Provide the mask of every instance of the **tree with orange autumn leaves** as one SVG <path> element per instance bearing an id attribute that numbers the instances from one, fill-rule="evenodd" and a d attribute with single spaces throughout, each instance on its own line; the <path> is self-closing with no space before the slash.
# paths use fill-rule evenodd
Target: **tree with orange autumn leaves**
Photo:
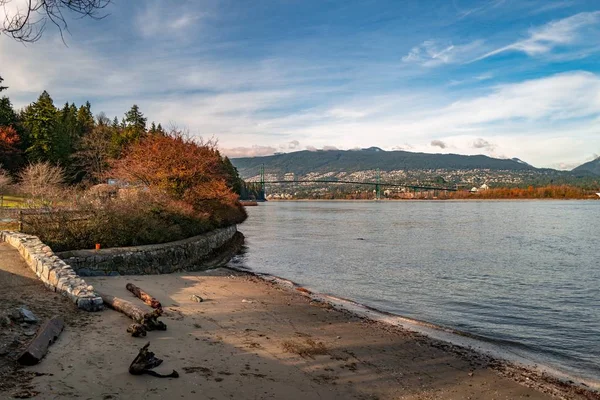
<path id="1" fill-rule="evenodd" d="M 167 135 L 150 135 L 131 146 L 123 157 L 114 161 L 109 176 L 129 185 L 137 186 L 155 195 L 166 196 L 173 206 L 183 207 L 189 206 L 197 213 L 207 215 L 220 225 L 242 222 L 246 217 L 246 213 L 238 201 L 238 197 L 227 184 L 228 176 L 225 169 L 224 161 L 213 142 L 197 142 L 178 132 L 173 132 Z"/>

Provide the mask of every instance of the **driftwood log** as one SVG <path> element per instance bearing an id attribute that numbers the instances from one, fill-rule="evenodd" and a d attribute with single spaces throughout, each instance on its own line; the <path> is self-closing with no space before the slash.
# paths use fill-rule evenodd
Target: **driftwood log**
<path id="1" fill-rule="evenodd" d="M 129 369 L 129 373 L 133 375 L 139 375 L 146 374 L 151 375 L 156 377 L 167 378 L 172 377 L 178 379 L 179 375 L 174 369 L 169 375 L 163 375 L 151 370 L 152 369 L 162 364 L 163 360 L 156 357 L 154 353 L 148 350 L 150 344 L 149 341 L 146 345 L 141 348 L 138 354 L 135 359 L 131 362 Z"/>
<path id="2" fill-rule="evenodd" d="M 58 317 L 53 317 L 42 325 L 34 338 L 29 344 L 23 353 L 19 356 L 18 361 L 20 364 L 29 366 L 37 364 L 46 354 L 50 345 L 54 343 L 64 328 L 64 322 L 62 318 Z"/>
<path id="3" fill-rule="evenodd" d="M 150 295 L 142 290 L 142 289 L 131 283 L 126 283 L 126 289 L 132 293 L 141 300 L 153 308 L 158 309 L 162 308 L 160 301 Z"/>
<path id="4" fill-rule="evenodd" d="M 160 330 L 167 330 L 167 325 L 157 319 L 162 315 L 162 309 L 156 309 L 149 313 L 146 312 L 141 308 L 126 300 L 110 295 L 102 293 L 98 293 L 101 297 L 107 306 L 128 316 L 137 323 L 128 328 L 128 332 L 132 333 L 133 337 L 145 336 L 145 331 Z"/>

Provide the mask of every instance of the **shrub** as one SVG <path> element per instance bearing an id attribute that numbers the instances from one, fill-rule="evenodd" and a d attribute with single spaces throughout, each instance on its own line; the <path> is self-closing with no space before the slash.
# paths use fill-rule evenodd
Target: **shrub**
<path id="1" fill-rule="evenodd" d="M 36 200 L 40 201 L 43 206 L 47 206 L 64 195 L 64 190 L 65 176 L 64 169 L 58 166 L 53 165 L 48 162 L 39 162 L 30 164 L 23 169 L 19 175 L 21 192 Z"/>

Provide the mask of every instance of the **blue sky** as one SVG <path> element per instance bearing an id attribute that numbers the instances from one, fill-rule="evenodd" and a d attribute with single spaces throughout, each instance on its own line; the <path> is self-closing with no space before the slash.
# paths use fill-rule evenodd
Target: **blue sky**
<path id="1" fill-rule="evenodd" d="M 114 0 L 104 20 L 70 20 L 64 46 L 56 30 L 48 29 L 42 40 L 25 46 L 0 35 L 0 74 L 10 88 L 7 93 L 18 108 L 36 99 L 42 90 L 48 90 L 57 103 L 91 101 L 94 112 L 121 116 L 135 102 L 150 120 L 185 128 L 197 136 L 217 138 L 222 151 L 230 156 L 263 155 L 281 151 L 322 148 L 348 149 L 375 146 L 385 149 L 517 157 L 539 167 L 571 168 L 600 154 L 600 2 L 593 0 L 412 0 L 398 1 L 371 0 L 137 1 Z M 23 0 L 13 0 L 4 13 L 14 12 Z"/>

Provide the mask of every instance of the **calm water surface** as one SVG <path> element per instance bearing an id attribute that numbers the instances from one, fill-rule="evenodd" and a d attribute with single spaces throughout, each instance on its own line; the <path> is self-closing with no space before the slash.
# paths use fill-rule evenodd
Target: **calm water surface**
<path id="1" fill-rule="evenodd" d="M 499 344 L 511 352 L 585 379 L 600 381 L 600 201 L 411 202 L 291 202 L 265 203 L 248 208 L 249 218 L 239 229 L 246 235 L 247 252 L 237 262 L 252 270 L 284 277 L 317 291 L 351 299 L 378 309 L 464 331 Z"/>

